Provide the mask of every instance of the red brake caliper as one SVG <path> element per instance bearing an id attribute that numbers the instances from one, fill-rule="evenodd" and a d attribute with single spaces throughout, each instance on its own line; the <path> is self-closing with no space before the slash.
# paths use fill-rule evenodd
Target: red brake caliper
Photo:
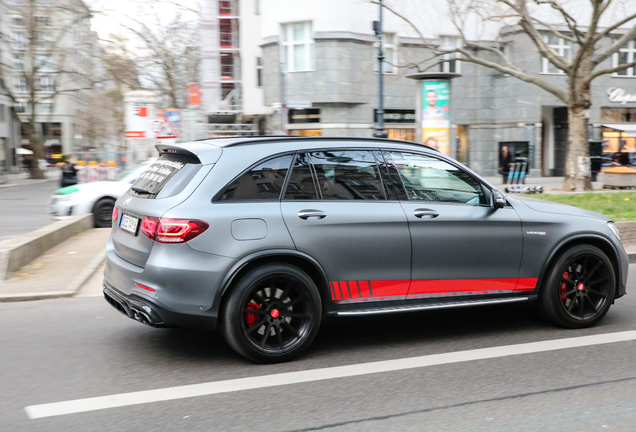
<path id="1" fill-rule="evenodd" d="M 258 320 L 258 315 L 253 313 L 246 313 L 245 316 L 246 321 L 248 326 L 249 327 L 253 326 Z M 251 302 L 247 304 L 247 309 L 257 310 L 259 309 L 259 305 L 255 303 Z"/>
<path id="2" fill-rule="evenodd" d="M 561 296 L 562 301 L 564 301 L 568 298 L 567 297 L 565 294 L 567 286 L 566 282 L 562 282 L 561 285 L 561 290 L 562 298 Z M 569 274 L 566 270 L 563 275 L 563 279 L 567 279 L 569 278 Z"/>

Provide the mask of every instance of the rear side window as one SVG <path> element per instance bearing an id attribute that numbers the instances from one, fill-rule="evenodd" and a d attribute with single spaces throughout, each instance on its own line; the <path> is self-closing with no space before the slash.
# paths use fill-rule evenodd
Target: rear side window
<path id="1" fill-rule="evenodd" d="M 279 200 L 285 178 L 292 162 L 293 155 L 285 155 L 268 160 L 259 164 L 243 174 L 227 186 L 221 193 L 216 200 L 217 202 L 236 201 Z"/>
<path id="2" fill-rule="evenodd" d="M 314 200 L 318 199 L 317 191 L 311 170 L 310 163 L 310 159 L 309 155 L 305 153 L 301 153 L 296 155 L 291 173 L 289 177 L 284 197 L 287 200 Z"/>
<path id="3" fill-rule="evenodd" d="M 202 166 L 198 159 L 186 156 L 170 154 L 162 154 L 158 160 L 151 165 L 147 170 L 142 173 L 132 185 L 128 193 L 143 198 L 163 198 L 175 195 L 181 192 L 199 170 Z"/>
<path id="4" fill-rule="evenodd" d="M 347 150 L 339 151 L 311 152 L 311 162 L 315 170 L 321 196 L 323 200 L 385 200 L 386 198 L 379 170 L 374 156 L 371 151 L 359 150 Z"/>

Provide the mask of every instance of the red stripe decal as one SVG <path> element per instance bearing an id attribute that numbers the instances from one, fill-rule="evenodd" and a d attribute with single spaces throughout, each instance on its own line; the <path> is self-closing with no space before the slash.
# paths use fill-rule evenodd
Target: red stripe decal
<path id="1" fill-rule="evenodd" d="M 515 291 L 531 291 L 535 289 L 537 284 L 538 280 L 537 278 L 519 278 L 516 286 Z"/>
<path id="2" fill-rule="evenodd" d="M 330 289 L 331 293 L 331 296 L 332 300 L 335 300 L 335 295 L 334 291 L 333 282 L 329 282 Z"/>
<path id="3" fill-rule="evenodd" d="M 340 281 L 339 283 L 340 287 L 340 291 L 343 299 L 349 299 L 350 297 L 348 290 L 348 287 L 346 281 Z"/>
<path id="4" fill-rule="evenodd" d="M 416 280 L 412 281 L 411 287 L 408 293 L 409 296 L 416 295 L 420 295 L 446 293 L 461 293 L 488 292 L 505 291 L 510 292 L 514 291 L 517 280 L 516 278 L 511 278 L 507 279 L 458 279 L 436 280 Z"/>
<path id="5" fill-rule="evenodd" d="M 337 282 L 335 280 L 332 284 L 334 289 L 335 299 L 337 300 L 341 300 L 342 298 L 340 294 L 339 286 Z"/>
<path id="6" fill-rule="evenodd" d="M 406 280 L 399 281 L 371 281 L 370 284 L 373 291 L 373 297 L 401 296 L 406 296 L 409 290 L 410 281 Z"/>
<path id="7" fill-rule="evenodd" d="M 350 295 L 350 298 L 356 299 L 354 298 L 359 298 L 359 295 L 357 283 L 356 281 L 347 281 Z"/>
<path id="8" fill-rule="evenodd" d="M 359 285 L 361 296 L 361 298 L 368 298 L 372 296 L 371 292 L 370 291 L 370 283 L 367 281 L 361 281 L 360 280 Z"/>

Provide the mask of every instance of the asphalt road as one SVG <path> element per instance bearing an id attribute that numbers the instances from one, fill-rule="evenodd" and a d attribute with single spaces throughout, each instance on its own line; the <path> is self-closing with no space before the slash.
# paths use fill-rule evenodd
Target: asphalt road
<path id="1" fill-rule="evenodd" d="M 607 334 L 636 330 L 636 265 L 630 266 L 628 295 L 617 301 L 603 321 L 592 329 L 574 331 L 556 328 L 540 320 L 528 306 L 521 304 L 326 321 L 313 345 L 300 360 L 280 365 L 256 365 L 235 354 L 215 332 L 177 329 L 153 329 L 129 320 L 109 306 L 95 290 L 84 290 L 79 298 L 0 304 L 0 431 L 288 431 L 311 430 L 356 431 L 583 431 L 632 431 L 636 429 L 636 337 L 632 331 L 627 341 L 606 343 Z M 378 362 L 418 357 L 439 359 L 431 365 L 412 365 L 370 374 L 359 364 Z M 73 400 L 75 408 L 83 406 L 88 411 L 63 414 L 54 406 L 46 417 L 29 419 L 25 406 L 41 409 L 43 405 Z M 539 345 L 547 349 L 529 349 L 526 354 L 510 355 L 508 346 L 540 341 L 558 341 Z M 589 335 L 599 335 L 600 343 L 562 349 L 562 342 Z M 108 396 L 122 406 L 96 410 L 89 397 Z M 322 372 L 353 371 L 337 379 L 320 379 L 319 368 L 333 368 Z M 283 385 L 293 371 L 301 371 L 307 381 Z M 460 361 L 460 350 L 476 356 L 477 360 Z M 174 389 L 180 386 L 228 381 L 224 384 Z M 156 393 L 121 394 L 157 389 Z M 155 402 L 146 402 L 151 395 L 159 395 Z M 236 392 L 238 383 L 249 389 Z M 204 388 L 199 397 L 191 392 Z M 498 346 L 495 350 L 474 351 Z"/>
<path id="2" fill-rule="evenodd" d="M 55 190 L 60 189 L 59 180 L 51 180 L 53 181 L 41 182 L 34 184 L 5 188 L 0 188 L 0 242 L 29 232 L 47 225 L 55 221 L 47 214 L 47 203 L 49 198 Z"/>

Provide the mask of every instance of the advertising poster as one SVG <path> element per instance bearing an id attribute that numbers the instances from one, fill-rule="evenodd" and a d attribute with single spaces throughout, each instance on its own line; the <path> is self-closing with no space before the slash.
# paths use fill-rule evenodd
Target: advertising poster
<path id="1" fill-rule="evenodd" d="M 449 81 L 422 81 L 422 142 L 441 151 L 448 156 L 450 152 L 450 124 L 449 111 L 450 85 Z"/>

